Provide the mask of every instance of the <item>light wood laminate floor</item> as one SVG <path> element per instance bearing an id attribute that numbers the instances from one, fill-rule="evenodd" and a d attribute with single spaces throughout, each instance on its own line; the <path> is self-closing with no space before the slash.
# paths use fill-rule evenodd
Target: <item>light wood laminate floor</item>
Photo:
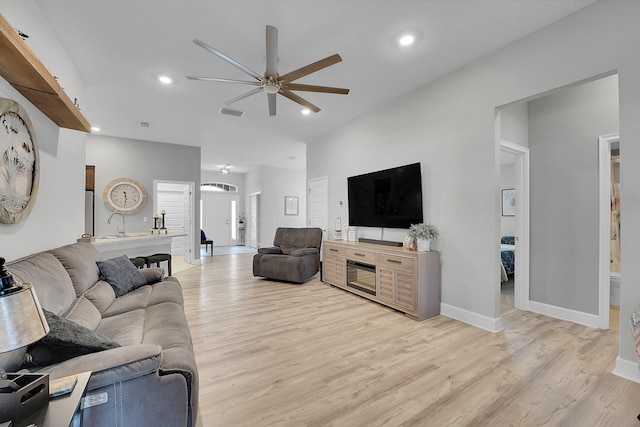
<path id="1" fill-rule="evenodd" d="M 320 282 L 318 277 L 301 286 L 252 278 L 251 270 L 252 254 L 232 254 L 203 259 L 203 265 L 176 273 L 184 288 L 187 314 L 192 332 L 200 376 L 200 424 L 205 427 L 230 426 L 617 426 L 639 426 L 640 385 L 612 375 L 618 350 L 618 335 L 513 309 L 501 317 L 506 331 L 493 334 L 441 316 L 418 323 L 395 311 Z"/>

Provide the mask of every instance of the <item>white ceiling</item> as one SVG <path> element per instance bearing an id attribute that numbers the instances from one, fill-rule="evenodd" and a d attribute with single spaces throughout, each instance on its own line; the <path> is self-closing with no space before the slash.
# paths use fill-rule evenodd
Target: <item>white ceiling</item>
<path id="1" fill-rule="evenodd" d="M 82 101 L 83 111 L 90 122 L 105 135 L 202 147 L 202 168 L 218 170 L 222 164 L 230 164 L 232 172 L 246 172 L 260 165 L 301 168 L 305 162 L 305 143 L 310 143 L 339 126 L 414 90 L 470 62 L 591 4 L 595 0 L 469 0 L 463 1 L 387 0 L 35 0 L 71 56 L 87 86 L 87 99 Z M 249 86 L 188 80 L 185 75 L 251 80 L 241 71 L 194 44 L 197 37 L 262 75 L 265 67 L 265 27 L 268 23 L 279 28 L 279 73 L 283 74 L 336 53 L 341 55 L 343 62 L 302 78 L 296 82 L 350 88 L 350 95 L 297 92 L 323 110 L 304 117 L 299 105 L 279 95 L 277 117 L 268 116 L 266 93 L 262 93 L 240 101 L 232 107 L 246 112 L 242 118 L 221 115 L 218 111 L 224 102 L 254 88 Z M 394 42 L 405 30 L 415 33 L 418 41 L 410 48 L 401 48 Z M 175 82 L 167 86 L 157 82 L 158 75 L 169 75 Z M 141 127 L 140 122 L 149 122 L 150 128 Z"/>

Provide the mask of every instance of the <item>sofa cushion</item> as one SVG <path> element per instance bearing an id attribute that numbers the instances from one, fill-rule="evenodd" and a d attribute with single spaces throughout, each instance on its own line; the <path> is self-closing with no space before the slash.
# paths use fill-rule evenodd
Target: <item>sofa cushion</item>
<path id="1" fill-rule="evenodd" d="M 176 281 L 168 279 L 151 285 L 143 286 L 121 297 L 117 298 L 109 308 L 101 314 L 106 318 L 130 311 L 140 309 L 145 309 L 153 305 L 168 302 L 173 302 L 183 306 L 183 298 L 180 284 Z"/>
<path id="2" fill-rule="evenodd" d="M 99 271 L 96 262 L 101 259 L 100 253 L 92 244 L 85 242 L 80 242 L 56 248 L 50 252 L 62 263 L 70 277 L 74 287 L 77 297 L 93 286 L 99 279 Z"/>
<path id="3" fill-rule="evenodd" d="M 117 297 L 124 295 L 133 290 L 147 284 L 146 278 L 132 263 L 126 255 L 118 257 L 96 262 L 99 269 L 101 278 L 107 281 L 112 286 Z"/>
<path id="4" fill-rule="evenodd" d="M 310 247 L 320 249 L 322 238 L 322 230 L 319 228 L 295 228 L 277 227 L 274 239 L 274 245 L 283 248 L 284 245 L 289 253 L 294 249 L 299 248 Z M 283 249 L 283 253 L 285 253 L 285 249 Z"/>
<path id="5" fill-rule="evenodd" d="M 96 308 L 101 312 L 99 313 L 104 313 L 112 304 L 116 300 L 116 296 L 113 287 L 107 282 L 103 280 L 99 280 L 94 286 L 84 293 L 84 297 L 93 303 Z"/>
<path id="6" fill-rule="evenodd" d="M 102 317 L 99 311 L 91 301 L 82 296 L 78 298 L 68 312 L 64 316 L 65 318 L 91 330 L 96 330 L 101 321 Z"/>
<path id="7" fill-rule="evenodd" d="M 74 289 L 70 278 L 62 264 L 52 253 L 42 252 L 12 262 L 6 265 L 7 269 L 14 275 L 18 281 L 25 283 L 30 283 L 35 291 L 40 303 L 43 308 L 60 315 L 65 313 L 73 303 L 76 297 Z"/>
<path id="8" fill-rule="evenodd" d="M 151 268 L 146 268 L 139 270 L 145 278 L 147 282 L 147 284 L 151 284 L 159 282 L 163 280 L 165 271 L 164 268 L 155 267 L 157 268 L 149 267 Z"/>
<path id="9" fill-rule="evenodd" d="M 27 361 L 27 365 L 44 366 L 61 362 L 75 357 L 103 350 L 120 347 L 118 343 L 111 340 L 72 321 L 62 318 L 51 312 L 43 310 L 51 331 L 36 343 L 29 347 Z"/>
<path id="10" fill-rule="evenodd" d="M 96 332 L 108 337 L 124 346 L 140 344 L 143 342 L 144 332 L 146 321 L 146 310 L 142 309 L 138 309 L 121 313 L 121 314 L 103 319 L 97 329 Z M 160 344 L 158 343 L 150 343 L 153 344 Z"/>

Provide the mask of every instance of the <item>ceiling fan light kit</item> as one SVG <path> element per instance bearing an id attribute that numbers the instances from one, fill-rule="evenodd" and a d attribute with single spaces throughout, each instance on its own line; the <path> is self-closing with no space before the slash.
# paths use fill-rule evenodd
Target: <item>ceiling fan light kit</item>
<path id="1" fill-rule="evenodd" d="M 223 105 L 229 105 L 258 93 L 266 91 L 268 98 L 268 107 L 270 116 L 276 115 L 276 95 L 279 94 L 301 105 L 310 111 L 319 112 L 320 108 L 291 91 L 302 91 L 339 94 L 348 94 L 350 89 L 293 83 L 296 80 L 342 61 L 341 57 L 336 54 L 315 62 L 283 75 L 279 75 L 277 70 L 278 60 L 278 31 L 276 27 L 266 25 L 266 69 L 263 76 L 238 62 L 199 39 L 193 40 L 194 43 L 236 67 L 256 80 L 241 80 L 194 76 L 187 76 L 187 79 L 227 83 L 252 85 L 257 87 L 232 99 L 225 101 Z"/>

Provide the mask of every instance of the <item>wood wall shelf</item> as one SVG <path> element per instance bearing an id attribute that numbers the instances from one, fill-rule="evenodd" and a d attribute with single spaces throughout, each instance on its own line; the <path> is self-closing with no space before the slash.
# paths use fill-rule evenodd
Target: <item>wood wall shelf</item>
<path id="1" fill-rule="evenodd" d="M 91 128 L 90 124 L 62 89 L 59 84 L 4 17 L 0 13 L 0 75 L 35 106 L 60 127 L 86 132 L 90 132 Z"/>

